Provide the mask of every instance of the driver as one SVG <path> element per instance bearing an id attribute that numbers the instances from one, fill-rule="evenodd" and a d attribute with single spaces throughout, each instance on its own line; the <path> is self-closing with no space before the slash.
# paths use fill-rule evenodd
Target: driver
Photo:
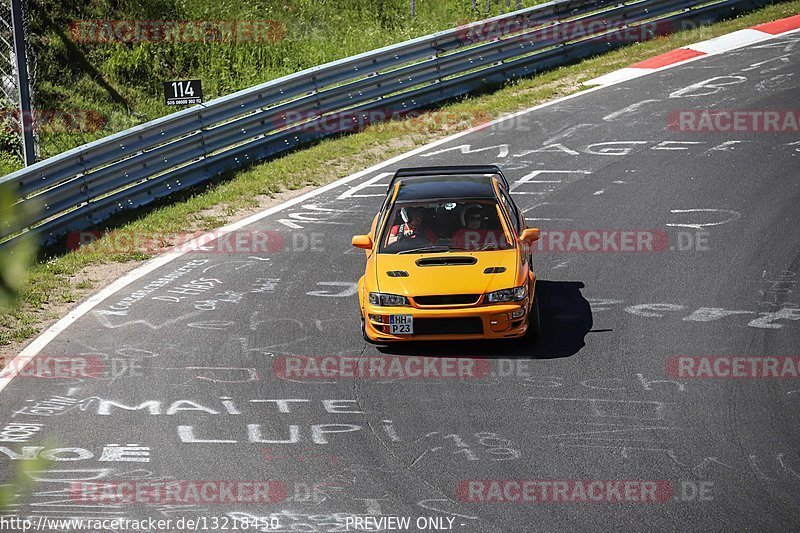
<path id="1" fill-rule="evenodd" d="M 468 206 L 462 211 L 461 218 L 463 227 L 458 230 L 453 234 L 452 239 L 454 247 L 466 250 L 479 250 L 486 247 L 500 247 L 506 244 L 505 236 L 501 232 L 485 229 L 485 218 L 484 211 L 488 211 L 484 207 L 479 204 L 473 204 Z"/>
<path id="2" fill-rule="evenodd" d="M 435 233 L 429 228 L 424 226 L 425 208 L 413 207 L 411 208 L 401 208 L 401 216 L 404 222 L 403 224 L 395 225 L 391 228 L 387 243 L 388 246 L 402 239 L 424 239 L 434 244 L 438 239 Z"/>

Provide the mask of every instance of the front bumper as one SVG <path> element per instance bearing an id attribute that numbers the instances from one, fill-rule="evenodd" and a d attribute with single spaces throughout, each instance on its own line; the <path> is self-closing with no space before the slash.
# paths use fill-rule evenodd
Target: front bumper
<path id="1" fill-rule="evenodd" d="M 366 303 L 361 310 L 365 323 L 365 333 L 372 340 L 378 342 L 389 342 L 444 340 L 495 339 L 522 337 L 527 332 L 528 324 L 527 316 L 530 304 L 527 298 L 518 302 L 460 307 L 419 308 L 415 307 L 380 307 Z M 388 315 L 412 315 L 415 323 L 415 333 L 411 335 L 393 335 L 389 333 Z M 522 316 L 512 317 L 512 313 L 522 310 Z M 376 317 L 382 317 L 383 321 L 376 320 Z M 417 323 L 425 327 L 418 328 Z"/>

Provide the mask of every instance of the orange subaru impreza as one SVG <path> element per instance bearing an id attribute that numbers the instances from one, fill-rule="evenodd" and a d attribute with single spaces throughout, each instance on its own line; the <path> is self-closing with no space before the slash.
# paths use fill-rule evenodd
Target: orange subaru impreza
<path id="1" fill-rule="evenodd" d="M 363 337 L 369 342 L 380 344 L 413 340 L 450 340 L 514 338 L 539 335 L 539 315 L 535 276 L 531 262 L 531 244 L 540 238 L 539 229 L 526 227 L 523 215 L 511 197 L 507 179 L 497 166 L 450 166 L 399 169 L 391 180 L 383 206 L 375 217 L 369 234 L 352 237 L 352 245 L 366 251 L 366 271 L 357 284 Z"/>

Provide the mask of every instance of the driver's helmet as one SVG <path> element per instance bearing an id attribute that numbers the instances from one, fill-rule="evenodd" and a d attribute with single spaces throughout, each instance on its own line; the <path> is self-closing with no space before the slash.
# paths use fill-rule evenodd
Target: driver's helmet
<path id="1" fill-rule="evenodd" d="M 463 228 L 467 226 L 467 215 L 473 213 L 483 214 L 483 206 L 480 204 L 473 203 L 471 204 L 467 204 L 462 210 L 460 214 L 460 220 Z"/>
<path id="2" fill-rule="evenodd" d="M 411 219 L 413 214 L 418 214 L 424 218 L 425 214 L 425 209 L 421 207 L 402 207 L 401 210 L 401 217 L 404 223 L 408 223 Z"/>

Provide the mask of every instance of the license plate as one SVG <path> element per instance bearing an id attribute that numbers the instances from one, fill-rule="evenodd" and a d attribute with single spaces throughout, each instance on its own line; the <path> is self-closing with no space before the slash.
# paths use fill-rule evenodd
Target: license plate
<path id="1" fill-rule="evenodd" d="M 413 334 L 413 315 L 390 315 L 390 334 Z"/>

